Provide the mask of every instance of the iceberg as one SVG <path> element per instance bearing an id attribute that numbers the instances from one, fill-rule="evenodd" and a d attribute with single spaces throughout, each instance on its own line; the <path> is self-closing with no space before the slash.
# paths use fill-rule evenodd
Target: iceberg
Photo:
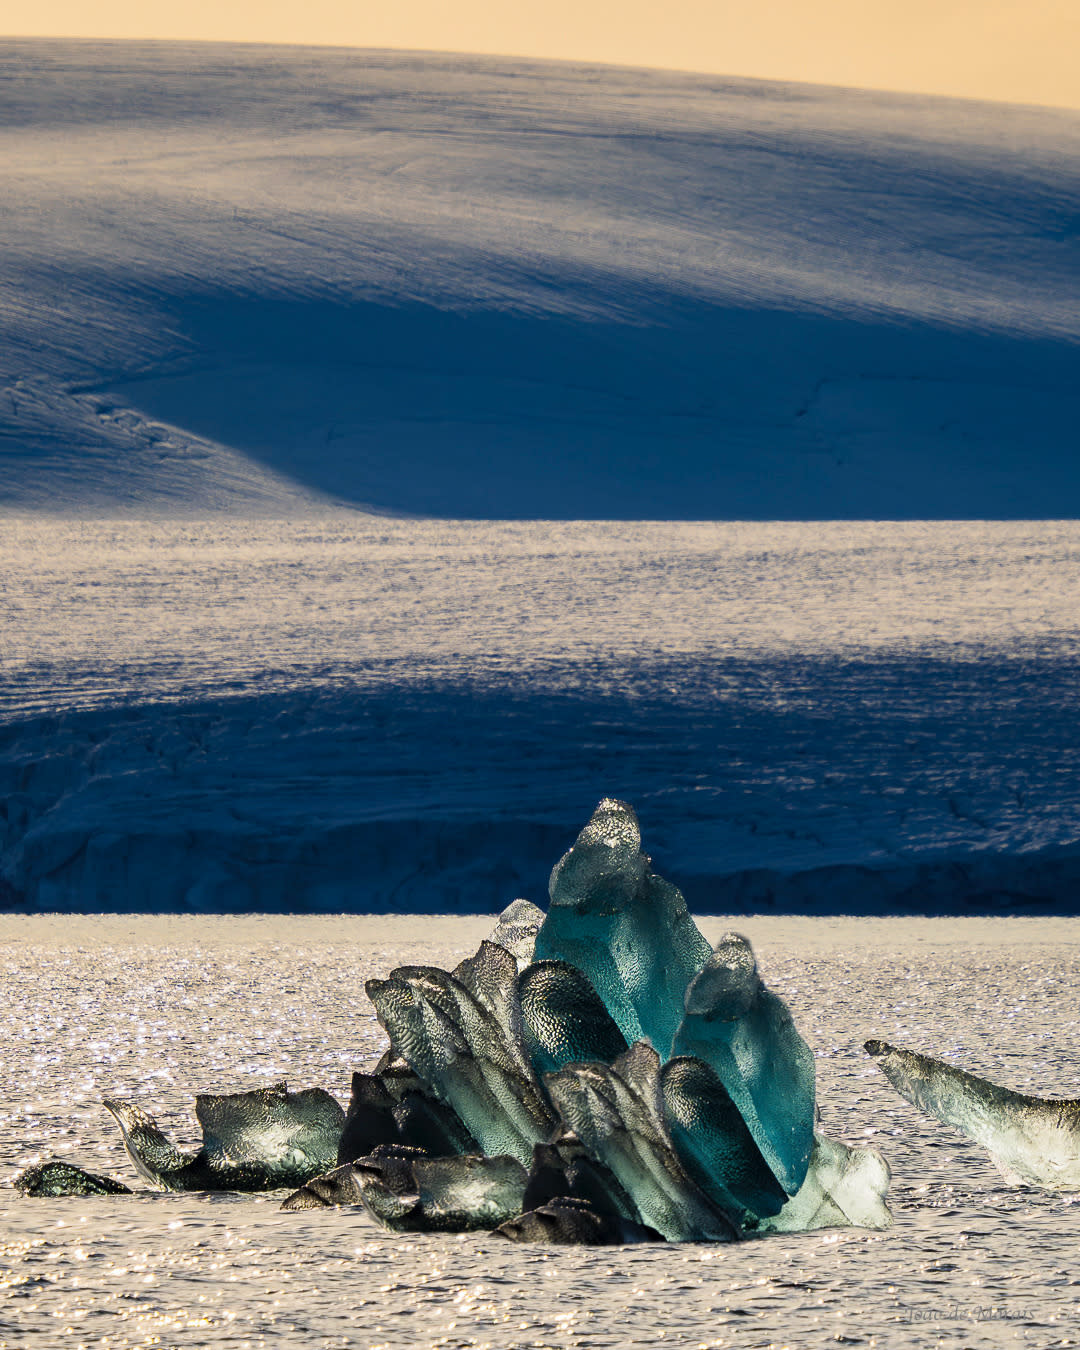
<path id="1" fill-rule="evenodd" d="M 348 1112 L 320 1088 L 292 1094 L 285 1085 L 195 1100 L 204 1140 L 196 1152 L 182 1153 L 139 1106 L 111 1099 L 105 1103 L 120 1125 L 128 1153 L 143 1177 L 165 1190 L 288 1190 L 285 1211 L 358 1205 L 394 1232 L 493 1230 L 506 1240 L 599 1245 L 646 1241 L 733 1242 L 751 1234 L 804 1231 L 830 1225 L 886 1226 L 889 1171 L 879 1154 L 816 1134 L 814 1059 L 782 1000 L 765 987 L 747 939 L 729 934 L 712 951 L 693 923 L 680 892 L 652 872 L 631 807 L 607 797 L 553 871 L 548 915 L 524 900 L 513 901 L 477 950 L 450 970 L 404 965 L 365 985 L 390 1044 L 374 1068 L 353 1074 Z M 54 1162 L 19 1179 L 26 1194 L 99 1194 L 111 1182 Z"/>
<path id="2" fill-rule="evenodd" d="M 749 941 L 735 933 L 724 936 L 685 992 L 685 1013 L 672 1047 L 675 1055 L 695 1057 L 708 1065 L 731 1097 L 767 1163 L 787 1194 L 795 1195 L 806 1178 L 813 1146 L 816 1109 L 814 1055 L 798 1032 L 784 1002 L 763 985 Z"/>
<path id="3" fill-rule="evenodd" d="M 711 955 L 711 947 L 694 924 L 679 890 L 652 872 L 649 858 L 641 850 L 641 834 L 636 814 L 627 803 L 605 797 L 572 847 L 554 867 L 550 883 L 550 909 L 536 937 L 535 959 L 563 960 L 586 975 L 629 1045 L 646 1037 L 665 1059 L 681 1020 L 684 992 Z"/>
<path id="4" fill-rule="evenodd" d="M 1008 1182 L 1061 1190 L 1080 1190 L 1080 1100 L 1047 1099 L 1012 1091 L 938 1060 L 874 1039 L 866 1041 L 865 1048 L 899 1094 L 920 1110 L 964 1134 L 986 1149 Z"/>
<path id="5" fill-rule="evenodd" d="M 231 1095 L 197 1095 L 195 1112 L 203 1133 L 203 1145 L 195 1154 L 182 1154 L 160 1129 L 153 1118 L 133 1104 L 109 1098 L 103 1104 L 119 1124 L 127 1153 L 139 1173 L 154 1187 L 169 1191 L 227 1190 L 256 1191 L 297 1186 L 336 1165 L 345 1114 L 338 1102 L 319 1087 L 290 1094 L 285 1083 Z"/>

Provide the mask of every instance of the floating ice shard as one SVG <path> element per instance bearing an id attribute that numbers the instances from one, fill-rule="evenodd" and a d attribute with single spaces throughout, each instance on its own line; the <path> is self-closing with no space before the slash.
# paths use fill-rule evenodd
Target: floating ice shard
<path id="1" fill-rule="evenodd" d="M 706 1063 L 693 1057 L 679 1056 L 662 1065 L 660 1080 L 666 1121 L 673 1145 L 686 1170 L 701 1189 L 726 1211 L 737 1214 L 744 1210 L 759 1218 L 777 1214 L 789 1198 L 765 1161 L 746 1124 L 720 1079 Z"/>
<path id="2" fill-rule="evenodd" d="M 517 1160 L 506 1156 L 467 1155 L 429 1159 L 422 1151 L 395 1146 L 380 1146 L 371 1157 L 360 1159 L 348 1169 L 350 1177 L 340 1182 L 325 1179 L 330 1194 L 357 1186 L 368 1210 L 385 1226 L 396 1231 L 463 1231 L 494 1228 L 522 1211 L 528 1173 Z"/>
<path id="3" fill-rule="evenodd" d="M 1012 1091 L 930 1057 L 872 1039 L 864 1046 L 900 1095 L 927 1114 L 960 1131 L 985 1148 L 1008 1182 L 1064 1190 L 1080 1189 L 1080 1101 L 1039 1098 Z"/>
<path id="4" fill-rule="evenodd" d="M 608 1213 L 598 1211 L 586 1201 L 560 1196 L 503 1224 L 495 1230 L 495 1234 L 514 1242 L 534 1242 L 550 1244 L 600 1246 L 664 1240 L 661 1234 L 655 1230 Z"/>
<path id="5" fill-rule="evenodd" d="M 520 1011 L 522 1043 L 538 1076 L 557 1071 L 568 1063 L 593 1061 L 610 1062 L 627 1049 L 627 1042 L 590 982 L 582 972 L 562 961 L 545 960 L 527 967 L 517 978 L 517 1004 Z"/>
<path id="6" fill-rule="evenodd" d="M 282 1202 L 281 1209 L 287 1211 L 355 1205 L 363 1202 L 362 1188 L 357 1168 L 351 1163 L 336 1168 L 311 1179 L 295 1191 Z"/>
<path id="7" fill-rule="evenodd" d="M 638 1042 L 610 1066 L 598 1063 L 569 1065 L 544 1079 L 547 1088 L 560 1113 L 590 1154 L 610 1170 L 633 1201 L 638 1219 L 672 1241 L 729 1241 L 737 1238 L 740 1215 L 727 1213 L 701 1191 L 682 1166 L 667 1136 L 661 1113 L 658 1055 L 646 1042 Z"/>
<path id="8" fill-rule="evenodd" d="M 487 1155 L 507 1154 L 528 1166 L 534 1144 L 548 1139 L 558 1122 L 541 1091 L 525 1055 L 509 1027 L 502 1024 L 491 1011 L 451 975 L 434 967 L 401 967 L 385 981 L 370 980 L 365 987 L 392 1042 L 418 1075 L 453 1109 Z"/>
<path id="9" fill-rule="evenodd" d="M 803 1185 L 775 1216 L 765 1216 L 756 1226 L 759 1232 L 799 1232 L 828 1227 L 857 1227 L 884 1230 L 893 1220 L 886 1199 L 891 1174 L 885 1159 L 874 1148 L 853 1148 L 820 1134 L 815 1134 L 811 1161 Z"/>
<path id="10" fill-rule="evenodd" d="M 182 1154 L 160 1130 L 153 1118 L 132 1104 L 109 1099 L 103 1103 L 120 1125 L 128 1155 L 141 1175 L 153 1185 L 169 1191 L 216 1190 L 258 1191 L 299 1185 L 335 1165 L 346 1113 L 331 1096 L 318 1087 L 291 1094 L 282 1082 L 269 1088 L 222 1096 L 206 1095 L 196 1096 L 196 1116 L 203 1130 L 203 1147 L 195 1154 Z"/>
<path id="11" fill-rule="evenodd" d="M 27 1169 L 14 1178 L 12 1186 L 26 1196 L 46 1198 L 67 1197 L 83 1197 L 103 1195 L 131 1194 L 131 1188 L 111 1178 L 91 1173 L 71 1164 L 58 1160 L 51 1160 Z"/>
<path id="12" fill-rule="evenodd" d="M 665 1059 L 680 1022 L 685 989 L 710 956 L 710 947 L 692 920 L 679 890 L 651 872 L 649 857 L 642 853 L 638 819 L 629 804 L 605 797 L 569 852 L 555 865 L 550 882 L 551 906 L 536 939 L 535 958 L 562 960 L 585 973 L 629 1044 L 647 1037 Z"/>
<path id="13" fill-rule="evenodd" d="M 737 934 L 724 937 L 685 993 L 685 1014 L 673 1046 L 673 1054 L 697 1057 L 711 1067 L 733 1100 L 763 1156 L 788 1195 L 795 1195 L 805 1179 L 813 1146 L 815 1111 L 815 1070 L 813 1054 L 795 1027 L 786 1005 L 761 982 L 749 942 Z"/>

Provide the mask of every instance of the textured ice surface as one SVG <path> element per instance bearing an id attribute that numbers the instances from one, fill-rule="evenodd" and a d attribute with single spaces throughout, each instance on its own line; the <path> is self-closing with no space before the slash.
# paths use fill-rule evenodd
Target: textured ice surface
<path id="1" fill-rule="evenodd" d="M 426 1083 L 452 1107 L 487 1155 L 508 1154 L 528 1166 L 534 1144 L 548 1138 L 557 1123 L 540 1091 L 530 1064 L 520 1046 L 494 1014 L 449 973 L 432 967 L 400 967 L 387 980 L 369 980 L 365 987 L 393 1044 Z M 513 959 L 505 954 L 515 971 Z"/>
<path id="2" fill-rule="evenodd" d="M 665 1120 L 675 1150 L 694 1181 L 728 1213 L 739 1214 L 741 1210 L 762 1218 L 779 1212 L 788 1196 L 768 1166 L 732 1098 L 715 1072 L 700 1059 L 678 1056 L 662 1066 L 660 1078 Z"/>
<path id="3" fill-rule="evenodd" d="M 686 992 L 684 1016 L 673 1045 L 675 1054 L 698 1057 L 712 1068 L 742 1115 L 766 1161 L 788 1194 L 793 1196 L 804 1182 L 813 1144 L 815 1113 L 815 1067 L 813 1053 L 800 1035 L 783 1000 L 766 988 L 758 973 L 755 957 L 746 938 L 730 933 L 723 938 Z"/>
<path id="4" fill-rule="evenodd" d="M 12 1186 L 23 1194 L 32 1197 L 82 1197 L 94 1195 L 131 1194 L 130 1188 L 110 1177 L 88 1172 L 72 1164 L 57 1160 L 51 1160 L 27 1169 L 12 1179 Z"/>
<path id="5" fill-rule="evenodd" d="M 805 1180 L 800 1188 L 774 1216 L 763 1217 L 756 1230 L 763 1232 L 801 1232 L 830 1227 L 884 1229 L 892 1223 L 892 1215 L 886 1200 L 891 1177 L 890 1167 L 881 1153 L 872 1148 L 848 1146 L 816 1132 L 810 1162 Z"/>
<path id="6" fill-rule="evenodd" d="M 318 1087 L 291 1094 L 284 1083 L 230 1095 L 197 1095 L 195 1113 L 203 1132 L 203 1146 L 197 1153 L 183 1155 L 161 1131 L 153 1119 L 134 1104 L 110 1099 L 104 1103 L 121 1128 L 126 1151 L 141 1175 L 154 1185 L 172 1191 L 209 1190 L 264 1190 L 297 1185 L 335 1165 L 346 1113 L 330 1095 Z"/>
<path id="7" fill-rule="evenodd" d="M 573 845 L 551 872 L 549 911 L 536 939 L 536 959 L 563 960 L 585 973 L 629 1044 L 647 1037 L 665 1058 L 682 1016 L 682 1000 L 688 985 L 712 951 L 692 920 L 679 890 L 652 872 L 649 859 L 641 850 L 641 836 L 636 813 L 627 803 L 608 798 L 601 802 Z"/>
<path id="8" fill-rule="evenodd" d="M 488 941 L 510 952 L 515 959 L 519 970 L 523 969 L 533 961 L 536 935 L 544 920 L 544 911 L 530 901 L 520 898 L 513 901 L 500 915 L 496 926 L 488 936 Z"/>
<path id="9" fill-rule="evenodd" d="M 641 1220 L 671 1241 L 733 1241 L 738 1235 L 737 1220 L 704 1195 L 689 1177 L 672 1148 L 664 1127 L 659 1082 L 660 1062 L 654 1049 L 639 1041 L 611 1066 L 598 1063 L 571 1065 L 545 1078 L 545 1084 L 563 1118 L 579 1137 L 591 1155 L 608 1167 L 632 1198 Z"/>
<path id="10" fill-rule="evenodd" d="M 899 1093 L 923 1112 L 960 1131 L 985 1148 L 1009 1182 L 1063 1190 L 1080 1189 L 1080 1099 L 1060 1100 L 1028 1095 L 1005 1088 L 938 1060 L 873 1039 L 864 1047 Z"/>
<path id="11" fill-rule="evenodd" d="M 526 968 L 518 978 L 517 987 L 523 1045 L 537 1074 L 542 1075 L 576 1061 L 612 1061 L 628 1048 L 627 1041 L 586 976 L 578 969 L 561 961 L 540 961 Z"/>

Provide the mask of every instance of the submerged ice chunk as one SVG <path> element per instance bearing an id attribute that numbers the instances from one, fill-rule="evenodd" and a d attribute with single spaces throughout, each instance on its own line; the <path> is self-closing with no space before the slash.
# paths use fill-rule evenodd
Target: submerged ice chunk
<path id="1" fill-rule="evenodd" d="M 547 960 L 538 962 L 526 968 L 517 978 L 517 1001 L 520 1014 L 522 1043 L 538 1075 L 560 1070 L 566 1063 L 593 1061 L 611 1062 L 627 1049 L 627 1042 L 592 985 L 582 972 L 564 962 Z"/>
<path id="2" fill-rule="evenodd" d="M 572 848 L 556 865 L 551 875 L 549 912 L 536 937 L 535 959 L 563 960 L 586 975 L 629 1044 L 646 1037 L 666 1059 L 682 1014 L 683 998 L 688 985 L 710 956 L 710 947 L 693 922 L 679 889 L 652 873 L 649 859 L 642 851 L 637 817 L 629 804 L 608 798 L 602 800 Z"/>
<path id="3" fill-rule="evenodd" d="M 887 1228 L 893 1220 L 886 1199 L 891 1175 L 887 1162 L 877 1150 L 864 1147 L 854 1148 L 816 1133 L 809 1167 L 803 1185 L 775 1216 L 764 1217 L 756 1227 L 759 1232 L 800 1232 L 829 1227 Z"/>
<path id="4" fill-rule="evenodd" d="M 121 1128 L 125 1147 L 137 1171 L 153 1185 L 169 1191 L 218 1190 L 254 1191 L 296 1186 L 336 1165 L 345 1114 L 340 1105 L 322 1089 L 314 1088 L 292 1094 L 285 1083 L 237 1094 L 196 1096 L 196 1116 L 203 1130 L 203 1145 L 196 1154 L 182 1154 L 160 1130 L 155 1120 L 133 1104 L 111 1099 L 103 1102 Z"/>
<path id="5" fill-rule="evenodd" d="M 730 1241 L 738 1237 L 738 1219 L 705 1195 L 687 1174 L 674 1151 L 665 1130 L 660 1101 L 659 1058 L 649 1045 L 639 1041 L 611 1065 L 597 1063 L 569 1065 L 545 1078 L 546 1087 L 562 1116 L 590 1154 L 613 1173 L 637 1209 L 636 1218 L 672 1241 Z"/>
<path id="6" fill-rule="evenodd" d="M 786 1005 L 762 983 L 749 942 L 737 934 L 728 934 L 721 941 L 685 993 L 685 1014 L 673 1045 L 673 1054 L 697 1057 L 711 1067 L 738 1108 L 766 1162 L 788 1195 L 794 1195 L 804 1182 L 813 1146 L 815 1111 L 815 1066 L 812 1052 L 797 1031 Z"/>
<path id="7" fill-rule="evenodd" d="M 864 1046 L 900 1095 L 927 1114 L 960 1131 L 985 1148 L 1010 1184 L 1024 1183 L 1051 1189 L 1080 1190 L 1080 1101 L 1039 1098 L 1012 1091 L 930 1057 L 872 1039 Z"/>
<path id="8" fill-rule="evenodd" d="M 661 1234 L 655 1230 L 608 1213 L 599 1212 L 588 1202 L 570 1197 L 560 1196 L 503 1224 L 495 1230 L 496 1235 L 511 1241 L 523 1243 L 533 1242 L 557 1245 L 584 1245 L 588 1246 L 617 1245 L 664 1240 Z"/>
<path id="9" fill-rule="evenodd" d="M 43 1198 L 99 1196 L 103 1195 L 132 1194 L 129 1187 L 109 1177 L 91 1173 L 77 1166 L 58 1160 L 50 1160 L 45 1163 L 30 1167 L 14 1178 L 13 1187 L 26 1196 Z"/>

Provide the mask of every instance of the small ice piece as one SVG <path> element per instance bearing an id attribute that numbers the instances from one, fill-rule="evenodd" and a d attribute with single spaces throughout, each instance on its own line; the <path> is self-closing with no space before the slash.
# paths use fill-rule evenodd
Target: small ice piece
<path id="1" fill-rule="evenodd" d="M 583 1245 L 590 1246 L 617 1245 L 664 1240 L 662 1235 L 655 1230 L 608 1213 L 598 1211 L 586 1201 L 560 1195 L 541 1206 L 504 1223 L 494 1231 L 496 1235 L 518 1243 L 543 1243 L 551 1245 Z"/>
<path id="2" fill-rule="evenodd" d="M 757 1218 L 778 1214 L 788 1197 L 763 1157 L 739 1111 L 720 1079 L 708 1065 L 696 1058 L 681 1055 L 663 1065 L 660 1076 L 666 1123 L 676 1153 L 698 1186 L 726 1211 L 737 1213 L 744 1209 Z"/>
<path id="3" fill-rule="evenodd" d="M 574 967 L 562 961 L 544 960 L 527 967 L 517 978 L 517 1002 L 520 1013 L 522 1043 L 538 1076 L 557 1071 L 568 1063 L 594 1061 L 611 1062 L 628 1048 L 626 1040 L 586 976 Z"/>
<path id="4" fill-rule="evenodd" d="M 610 1066 L 599 1063 L 569 1065 L 544 1079 L 546 1086 L 561 1115 L 591 1155 L 613 1173 L 636 1207 L 638 1219 L 672 1241 L 732 1241 L 739 1236 L 738 1221 L 742 1216 L 726 1213 L 699 1189 L 682 1166 L 671 1145 L 663 1124 L 659 1082 L 660 1058 L 646 1042 L 638 1042 Z"/>
<path id="5" fill-rule="evenodd" d="M 1048 1189 L 1080 1190 L 1080 1100 L 1038 1098 L 1007 1089 L 935 1059 L 876 1040 L 866 1041 L 865 1048 L 900 1095 L 925 1113 L 958 1130 L 986 1149 L 1009 1184 L 1028 1184 Z"/>
<path id="6" fill-rule="evenodd" d="M 727 934 L 685 992 L 685 1015 L 673 1045 L 673 1054 L 693 1056 L 710 1065 L 739 1110 L 767 1164 L 788 1195 L 795 1195 L 805 1180 L 813 1145 L 815 1113 L 815 1068 L 813 1054 L 796 1029 L 786 1004 L 762 984 L 749 941 L 736 934 Z"/>
<path id="7" fill-rule="evenodd" d="M 28 1197 L 54 1198 L 59 1197 L 83 1197 L 104 1195 L 131 1194 L 131 1188 L 111 1178 L 91 1173 L 75 1165 L 59 1160 L 50 1160 L 27 1169 L 13 1179 L 13 1187 Z"/>
<path id="8" fill-rule="evenodd" d="M 528 1174 L 517 1160 L 506 1156 L 465 1155 L 445 1158 L 428 1158 L 422 1151 L 394 1146 L 380 1146 L 371 1157 L 357 1160 L 351 1167 L 366 1206 L 382 1225 L 396 1231 L 464 1231 L 493 1228 L 522 1212 Z"/>
<path id="9" fill-rule="evenodd" d="M 680 1021 L 686 987 L 710 957 L 710 946 L 694 924 L 679 890 L 652 872 L 649 858 L 642 852 L 640 830 L 634 809 L 622 801 L 604 798 L 574 844 L 553 869 L 550 885 L 551 906 L 536 939 L 535 958 L 566 961 L 587 976 L 629 1044 L 646 1037 L 666 1059 Z"/>
<path id="10" fill-rule="evenodd" d="M 296 1186 L 335 1166 L 346 1113 L 331 1096 L 318 1087 L 291 1094 L 284 1083 L 237 1094 L 196 1096 L 195 1112 L 203 1132 L 203 1147 L 195 1154 L 182 1154 L 158 1127 L 155 1120 L 135 1105 L 111 1099 L 103 1103 L 120 1125 L 127 1153 L 140 1174 L 155 1186 L 168 1191 L 220 1190 L 255 1191 Z"/>
<path id="11" fill-rule="evenodd" d="M 528 1166 L 534 1144 L 550 1137 L 558 1122 L 541 1091 L 527 1058 L 510 1029 L 453 976 L 435 967 L 401 967 L 385 981 L 369 980 L 365 988 L 392 1043 L 421 1079 L 454 1110 L 486 1155 L 508 1154 Z"/>
<path id="12" fill-rule="evenodd" d="M 362 1190 L 356 1168 L 350 1163 L 311 1179 L 285 1199 L 281 1206 L 282 1210 L 291 1211 L 362 1204 L 363 1199 Z"/>
<path id="13" fill-rule="evenodd" d="M 864 1147 L 853 1148 L 821 1134 L 815 1134 L 810 1165 L 803 1185 L 775 1216 L 765 1217 L 756 1226 L 757 1232 L 800 1232 L 829 1227 L 857 1227 L 869 1229 L 886 1229 L 893 1220 L 886 1199 L 891 1175 L 887 1162 L 877 1150 Z"/>
<path id="14" fill-rule="evenodd" d="M 545 918 L 544 911 L 527 900 L 519 898 L 513 901 L 499 916 L 496 926 L 486 940 L 509 951 L 515 958 L 519 971 L 533 961 L 536 935 Z"/>
<path id="15" fill-rule="evenodd" d="M 430 1229 L 440 1231 L 462 1231 L 474 1229 L 492 1229 L 522 1212 L 527 1180 L 526 1170 L 517 1159 L 504 1155 L 490 1157 L 474 1154 L 454 1157 L 431 1158 L 415 1162 L 412 1169 L 418 1185 L 420 1207 Z"/>

